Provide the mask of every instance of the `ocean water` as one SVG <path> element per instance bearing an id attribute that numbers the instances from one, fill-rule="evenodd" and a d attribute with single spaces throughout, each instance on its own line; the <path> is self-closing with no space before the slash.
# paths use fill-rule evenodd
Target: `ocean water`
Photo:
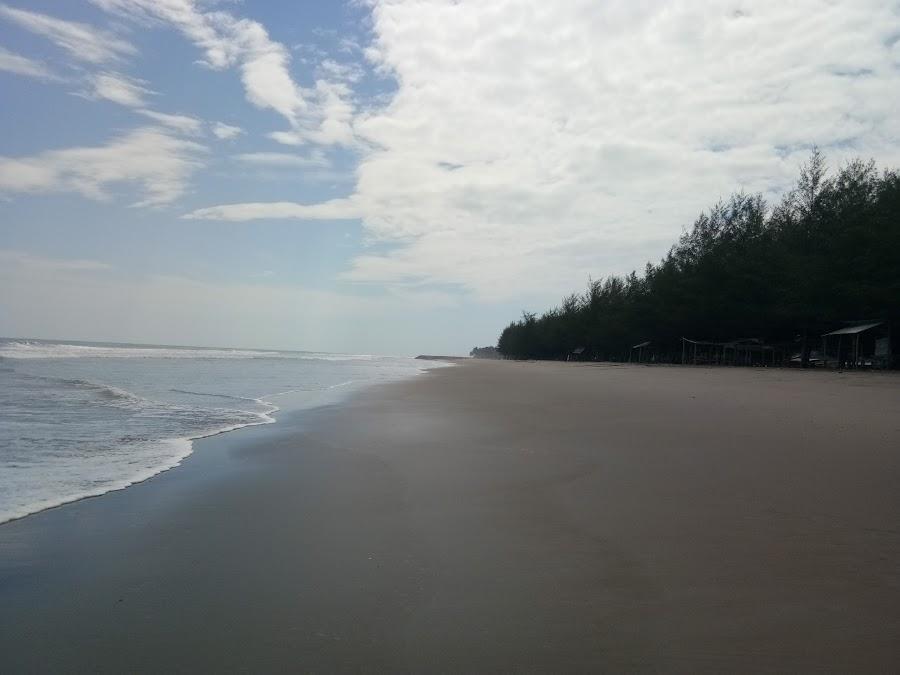
<path id="1" fill-rule="evenodd" d="M 179 464 L 191 452 L 193 439 L 275 421 L 279 406 L 289 400 L 291 408 L 311 407 L 333 400 L 337 395 L 371 384 L 411 377 L 439 364 L 401 357 L 251 350 L 209 349 L 0 339 L 0 523 L 58 505 L 126 487 Z"/>

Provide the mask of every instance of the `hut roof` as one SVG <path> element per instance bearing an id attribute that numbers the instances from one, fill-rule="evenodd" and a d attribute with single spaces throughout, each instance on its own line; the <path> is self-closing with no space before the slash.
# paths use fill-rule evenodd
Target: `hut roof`
<path id="1" fill-rule="evenodd" d="M 875 323 L 870 323 L 847 327 L 829 332 L 823 335 L 823 337 L 836 335 L 857 334 L 878 326 L 882 324 L 882 322 L 873 322 Z"/>

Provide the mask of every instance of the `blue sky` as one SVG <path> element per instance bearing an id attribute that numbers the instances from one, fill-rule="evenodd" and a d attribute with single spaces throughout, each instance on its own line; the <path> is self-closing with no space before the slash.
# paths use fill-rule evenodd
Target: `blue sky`
<path id="1" fill-rule="evenodd" d="M 895 167 L 899 162 L 900 18 L 896 4 L 880 2 L 625 2 L 501 0 L 494 2 L 387 0 L 312 2 L 165 0 L 84 0 L 62 3 L 12 0 L 0 5 L 0 305 L 0 335 L 389 353 L 466 352 L 471 346 L 492 343 L 503 326 L 523 309 L 541 310 L 594 277 L 629 271 L 659 257 L 700 211 L 738 188 L 775 199 L 787 189 L 813 144 L 823 147 L 834 165 L 858 154 Z"/>

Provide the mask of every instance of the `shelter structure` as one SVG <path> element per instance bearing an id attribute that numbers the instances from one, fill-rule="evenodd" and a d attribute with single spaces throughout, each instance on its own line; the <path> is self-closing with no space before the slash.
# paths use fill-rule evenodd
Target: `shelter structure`
<path id="1" fill-rule="evenodd" d="M 751 366 L 774 366 L 784 359 L 784 350 L 772 345 L 765 344 L 762 340 L 755 338 L 740 338 L 725 342 L 695 340 L 682 337 L 682 363 Z"/>
<path id="2" fill-rule="evenodd" d="M 577 347 L 570 352 L 567 356 L 566 361 L 574 361 L 583 360 L 585 356 L 585 347 Z"/>
<path id="3" fill-rule="evenodd" d="M 890 323 L 873 321 L 848 326 L 822 334 L 822 355 L 826 366 L 842 368 L 884 368 L 891 366 L 891 346 Z"/>
<path id="4" fill-rule="evenodd" d="M 635 350 L 637 350 L 637 362 L 642 364 L 643 360 L 645 351 L 646 350 L 648 354 L 650 351 L 651 341 L 648 340 L 632 346 L 629 355 L 629 363 L 633 360 Z"/>

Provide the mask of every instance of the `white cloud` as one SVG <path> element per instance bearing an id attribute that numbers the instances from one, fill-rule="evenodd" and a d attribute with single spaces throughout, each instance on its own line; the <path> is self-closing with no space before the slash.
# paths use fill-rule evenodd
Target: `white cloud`
<path id="1" fill-rule="evenodd" d="M 329 161 L 322 152 L 314 152 L 307 156 L 288 153 L 272 152 L 256 152 L 254 153 L 243 153 L 234 156 L 237 161 L 257 166 L 262 166 L 286 168 L 322 168 L 330 166 Z"/>
<path id="2" fill-rule="evenodd" d="M 319 62 L 317 70 L 323 77 L 338 81 L 344 81 L 350 83 L 356 83 L 363 77 L 364 71 L 360 65 L 355 63 L 343 63 L 327 58 Z"/>
<path id="3" fill-rule="evenodd" d="M 85 96 L 90 98 L 106 100 L 127 107 L 134 108 L 136 113 L 183 134 L 196 135 L 202 131 L 203 121 L 195 117 L 177 114 L 164 113 L 146 108 L 146 96 L 156 94 L 152 90 L 148 89 L 145 82 L 128 77 L 119 73 L 107 72 L 93 73 L 89 78 L 91 92 Z"/>
<path id="4" fill-rule="evenodd" d="M 269 133 L 268 136 L 273 140 L 283 145 L 294 146 L 301 146 L 306 144 L 307 140 L 306 135 L 300 132 L 294 131 L 279 131 Z"/>
<path id="5" fill-rule="evenodd" d="M 340 220 L 359 218 L 362 212 L 353 200 L 341 198 L 310 205 L 287 202 L 246 203 L 216 206 L 197 210 L 184 216 L 184 219 L 205 220 L 246 221 L 260 219 L 295 219 Z"/>
<path id="6" fill-rule="evenodd" d="M 344 36 L 339 39 L 339 47 L 341 52 L 348 54 L 354 54 L 362 51 L 362 47 L 355 38 Z"/>
<path id="7" fill-rule="evenodd" d="M 268 137 L 282 144 L 292 146 L 302 146 L 311 142 L 315 144 L 353 146 L 356 142 L 355 133 L 353 129 L 355 110 L 351 103 L 352 91 L 346 83 L 317 80 L 314 90 L 318 109 L 322 119 L 315 128 L 299 126 L 287 131 L 271 132 Z"/>
<path id="8" fill-rule="evenodd" d="M 216 122 L 212 127 L 212 133 L 218 138 L 222 140 L 230 140 L 244 133 L 243 129 L 237 126 L 230 125 L 220 122 Z"/>
<path id="9" fill-rule="evenodd" d="M 360 256 L 346 275 L 352 280 L 384 282 L 412 281 L 456 284 L 485 297 L 509 297 L 519 293 L 556 295 L 580 287 L 588 277 L 640 268 L 648 258 L 658 258 L 702 209 L 738 188 L 774 197 L 790 185 L 813 143 L 824 147 L 835 164 L 850 155 L 872 156 L 884 164 L 900 164 L 900 121 L 895 104 L 900 86 L 896 36 L 900 30 L 900 15 L 892 4 L 877 0 L 851 2 L 710 0 L 694 2 L 496 0 L 371 0 L 373 40 L 365 52 L 375 68 L 396 80 L 397 91 L 383 108 L 361 113 L 343 109 L 338 115 L 365 144 L 355 192 L 349 199 L 372 239 L 394 245 L 389 252 Z M 212 207 L 194 213 L 209 218 L 327 217 L 332 209 L 280 203 Z M 287 132 L 275 137 L 282 142 L 304 142 L 309 135 Z"/>
<path id="10" fill-rule="evenodd" d="M 145 95 L 154 93 L 146 88 L 143 83 L 118 73 L 102 72 L 91 75 L 90 80 L 92 88 L 91 97 L 107 100 L 128 107 L 141 107 L 145 105 Z"/>
<path id="11" fill-rule="evenodd" d="M 78 60 L 96 64 L 112 62 L 137 53 L 136 48 L 128 42 L 109 32 L 87 24 L 59 19 L 48 15 L 15 8 L 0 3 L 0 15 L 27 30 L 46 38 Z"/>
<path id="12" fill-rule="evenodd" d="M 174 114 L 168 114 L 146 109 L 141 109 L 136 112 L 174 130 L 190 135 L 200 134 L 203 124 L 202 120 L 191 116 Z"/>
<path id="13" fill-rule="evenodd" d="M 110 186 L 123 184 L 135 186 L 143 195 L 135 206 L 154 206 L 171 202 L 183 193 L 191 176 L 202 165 L 199 156 L 206 149 L 199 144 L 174 137 L 155 127 L 144 127 L 115 138 L 105 145 L 90 147 L 78 147 L 48 151 L 25 157 L 0 157 L 0 192 L 15 193 L 39 193 L 74 192 L 93 199 L 108 199 Z"/>
<path id="14" fill-rule="evenodd" d="M 0 71 L 9 72 L 15 74 L 47 81 L 60 79 L 55 74 L 42 63 L 15 53 L 0 46 Z"/>
<path id="15" fill-rule="evenodd" d="M 225 10 L 204 11 L 192 0 L 91 0 L 105 10 L 139 20 L 162 22 L 175 27 L 204 52 L 206 66 L 216 69 L 238 67 L 248 101 L 259 108 L 274 110 L 290 123 L 289 137 L 294 143 L 351 144 L 354 138 L 350 124 L 352 117 L 351 90 L 341 82 L 318 80 L 313 88 L 303 88 L 294 81 L 290 72 L 290 52 L 284 45 L 270 38 L 264 26 L 256 21 L 238 18 Z M 344 71 L 340 79 L 347 79 Z"/>

